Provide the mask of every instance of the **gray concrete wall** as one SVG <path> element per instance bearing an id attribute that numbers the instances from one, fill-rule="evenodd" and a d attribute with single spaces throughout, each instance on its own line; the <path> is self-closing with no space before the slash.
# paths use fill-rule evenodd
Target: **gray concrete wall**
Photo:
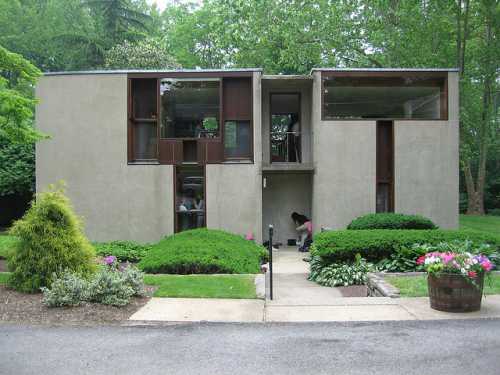
<path id="1" fill-rule="evenodd" d="M 301 136 L 301 155 L 303 163 L 312 163 L 311 136 L 311 90 L 312 88 L 310 80 L 294 80 L 290 81 L 276 80 L 264 80 L 262 86 L 262 117 L 262 159 L 265 164 L 270 164 L 270 93 L 300 93 L 301 97 L 301 112 L 300 116 Z"/>
<path id="2" fill-rule="evenodd" d="M 315 173 L 313 180 L 313 200 L 312 211 L 314 230 L 319 231 L 321 227 L 328 227 L 334 229 L 342 229 L 353 219 L 358 216 L 375 211 L 376 145 L 376 121 L 321 121 L 321 86 L 320 75 L 317 71 L 314 75 L 313 100 L 313 141 Z"/>
<path id="3" fill-rule="evenodd" d="M 121 240 L 154 241 L 173 232 L 173 167 L 165 165 L 127 165 L 127 75 L 65 75 L 42 77 L 37 87 L 37 96 L 40 100 L 36 113 L 36 125 L 42 131 L 50 135 L 52 139 L 39 142 L 36 151 L 36 167 L 37 191 L 44 191 L 48 185 L 62 179 L 67 182 L 67 193 L 79 215 L 84 217 L 87 235 L 93 241 Z"/>
<path id="4" fill-rule="evenodd" d="M 449 73 L 449 104 L 449 121 L 396 121 L 394 125 L 395 155 L 395 208 L 396 212 L 425 215 L 442 228 L 450 229 L 458 227 L 459 175 L 459 130 L 458 79 L 457 73 Z"/>
<path id="5" fill-rule="evenodd" d="M 280 242 L 286 245 L 287 239 L 297 239 L 297 233 L 295 226 L 291 218 L 291 213 L 295 211 L 306 216 L 311 217 L 312 207 L 312 175 L 308 173 L 270 173 L 264 175 L 266 182 L 263 192 L 263 222 L 263 236 L 264 240 L 268 240 L 268 228 L 269 224 L 273 224 L 274 228 L 274 237 L 273 241 Z"/>
<path id="6" fill-rule="evenodd" d="M 261 188 L 261 176 L 257 167 L 253 164 L 214 164 L 206 166 L 206 170 L 207 228 L 222 229 L 234 233 L 244 235 L 251 231 L 255 237 L 260 243 L 262 236 L 261 231 L 262 227 L 261 200 L 262 193 Z"/>
<path id="7" fill-rule="evenodd" d="M 395 211 L 411 214 L 420 214 L 430 218 L 443 228 L 456 228 L 458 224 L 458 173 L 459 151 L 458 147 L 459 133 L 458 77 L 456 73 L 449 73 L 449 121 L 394 121 L 395 160 Z M 313 142 L 315 173 L 313 183 L 313 223 L 317 231 L 322 225 L 334 228 L 343 228 L 355 217 L 375 211 L 376 175 L 376 121 L 321 121 L 321 89 L 320 72 L 315 72 L 314 76 L 313 99 Z"/>

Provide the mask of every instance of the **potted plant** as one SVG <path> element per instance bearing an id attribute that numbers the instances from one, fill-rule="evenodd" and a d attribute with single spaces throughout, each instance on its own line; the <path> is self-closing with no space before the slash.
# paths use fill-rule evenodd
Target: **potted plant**
<path id="1" fill-rule="evenodd" d="M 483 291 L 484 277 L 494 266 L 487 257 L 481 254 L 475 255 L 468 252 L 464 252 L 448 251 L 444 252 L 434 251 L 426 254 L 417 259 L 417 264 L 423 265 L 428 274 L 428 289 L 431 308 L 441 311 L 452 312 L 468 312 L 480 310 Z"/>

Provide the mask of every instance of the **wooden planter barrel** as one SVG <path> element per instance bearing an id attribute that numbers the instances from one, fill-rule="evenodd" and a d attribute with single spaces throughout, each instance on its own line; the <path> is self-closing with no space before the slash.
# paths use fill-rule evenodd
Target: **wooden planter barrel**
<path id="1" fill-rule="evenodd" d="M 450 312 L 470 312 L 480 310 L 483 291 L 484 279 L 484 273 L 480 273 L 474 280 L 474 283 L 459 274 L 441 274 L 438 276 L 428 274 L 428 289 L 431 308 L 436 310 Z"/>

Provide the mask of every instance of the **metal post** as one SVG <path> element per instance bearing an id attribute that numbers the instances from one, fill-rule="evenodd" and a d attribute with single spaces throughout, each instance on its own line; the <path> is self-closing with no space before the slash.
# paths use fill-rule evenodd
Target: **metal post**
<path id="1" fill-rule="evenodd" d="M 270 276 L 269 274 L 270 284 L 270 300 L 273 300 L 273 225 L 269 225 L 269 243 L 268 247 L 269 253 L 269 268 Z"/>

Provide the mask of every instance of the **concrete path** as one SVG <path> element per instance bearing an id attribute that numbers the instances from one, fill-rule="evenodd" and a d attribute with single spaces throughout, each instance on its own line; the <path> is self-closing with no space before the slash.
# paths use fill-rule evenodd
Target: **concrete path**
<path id="1" fill-rule="evenodd" d="M 297 252 L 295 249 L 286 248 L 273 252 L 274 264 L 274 300 L 211 299 L 153 298 L 142 308 L 129 318 L 135 322 L 145 321 L 196 322 L 202 321 L 223 322 L 330 322 L 416 320 L 500 318 L 500 295 L 484 297 L 481 312 L 461 314 L 440 312 L 430 309 L 428 298 L 343 297 L 338 289 L 321 286 L 313 282 L 307 280 L 309 265 L 302 260 L 307 254 Z"/>

